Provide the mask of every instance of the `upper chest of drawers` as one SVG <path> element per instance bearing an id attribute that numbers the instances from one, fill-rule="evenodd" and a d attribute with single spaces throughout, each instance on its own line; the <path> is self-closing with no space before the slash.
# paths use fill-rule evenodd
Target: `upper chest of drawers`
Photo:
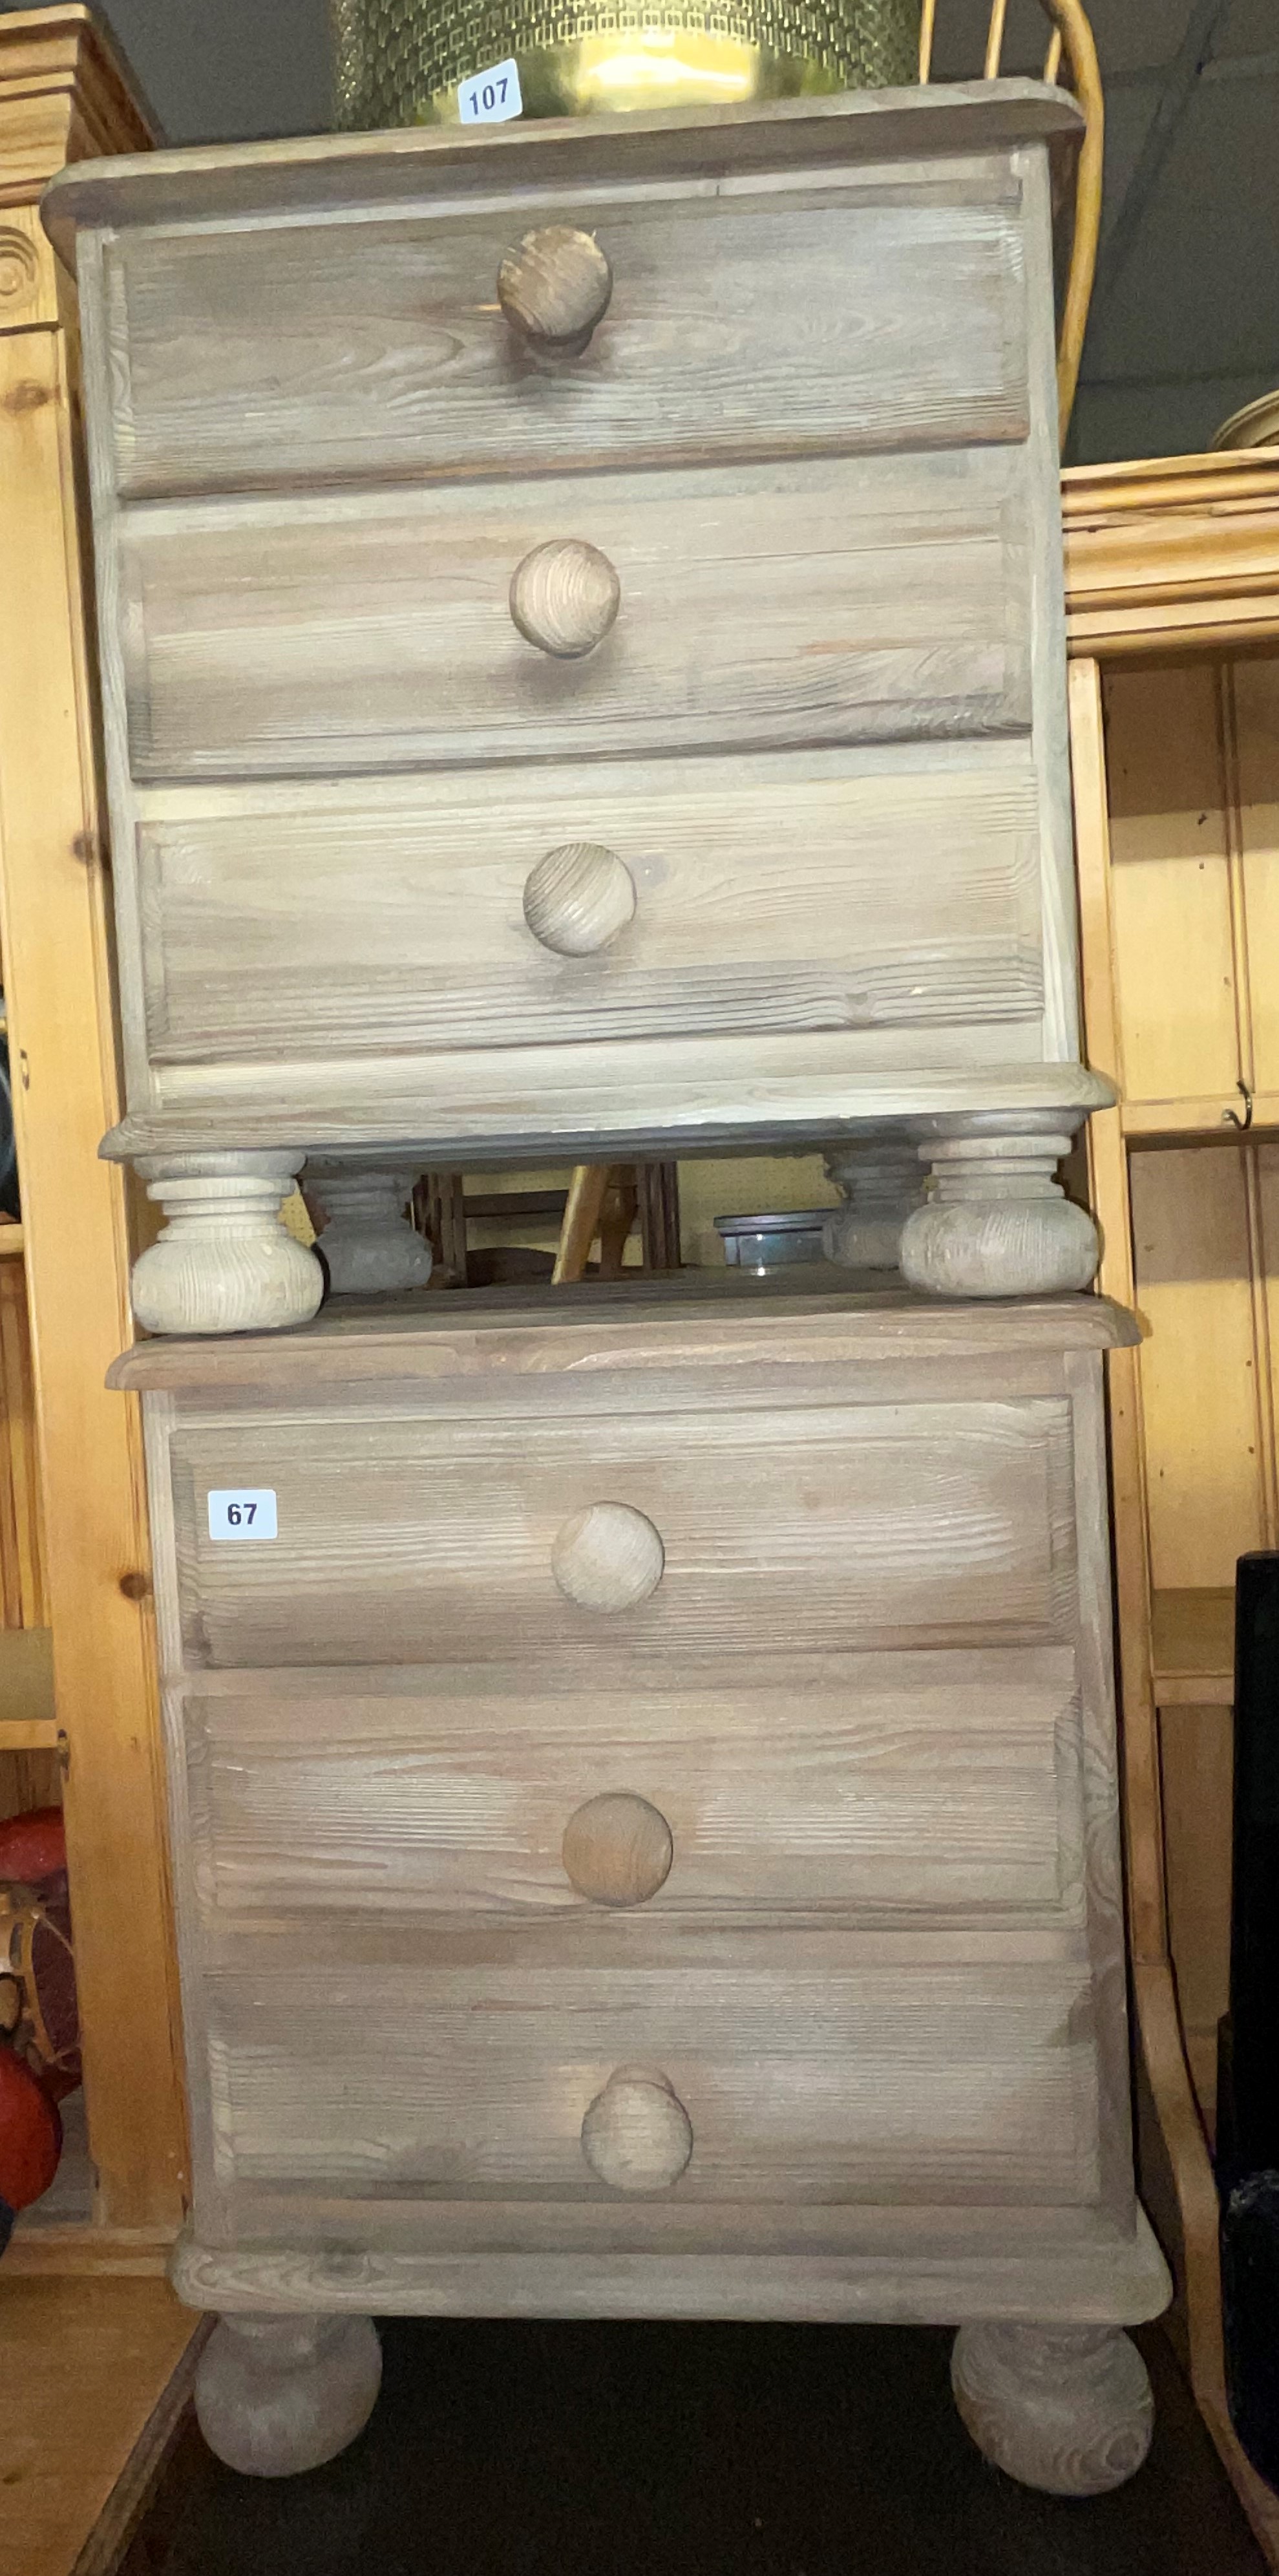
<path id="1" fill-rule="evenodd" d="M 873 1061 L 1040 1063 L 1073 1054 L 1047 146 L 1076 122 L 1061 96 L 1015 82 L 969 92 L 847 97 L 762 111 L 162 155 L 58 182 L 48 220 L 77 254 L 102 632 L 103 685 L 130 1110 L 270 1111 L 271 1082 L 219 1070 L 279 1061 L 302 1069 L 300 1099 L 350 1097 L 331 1061 L 374 1054 L 370 1084 L 442 1106 L 459 1048 L 631 1040 L 637 1113 L 668 1040 L 765 1036 L 782 1070 L 805 1032 L 893 1029 Z M 508 253 L 569 233 L 599 267 L 607 298 L 587 336 L 540 338 L 499 276 Z M 527 895 L 541 861 L 583 841 L 628 889 L 600 960 L 564 957 Z M 862 1060 L 831 1047 L 832 1105 Z M 550 1134 L 536 1069 L 523 1079 L 534 1131 Z"/>

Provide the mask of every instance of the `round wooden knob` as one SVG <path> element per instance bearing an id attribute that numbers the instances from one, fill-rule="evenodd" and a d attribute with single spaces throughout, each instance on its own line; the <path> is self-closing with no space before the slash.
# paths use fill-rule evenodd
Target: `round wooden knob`
<path id="1" fill-rule="evenodd" d="M 694 2135 L 687 2112 L 663 2074 L 643 2069 L 617 2069 L 586 2111 L 580 2137 L 586 2161 L 600 2180 L 619 2192 L 644 2193 L 667 2188 L 679 2179 L 690 2161 Z"/>
<path id="2" fill-rule="evenodd" d="M 559 1530 L 552 1549 L 551 1564 L 555 1582 L 566 1597 L 581 1607 L 594 1611 L 611 1612 L 634 1607 L 649 1597 L 662 1579 L 665 1553 L 659 1533 L 647 1517 L 631 1507 L 613 1502 L 599 1502 L 574 1513 Z"/>
<path id="3" fill-rule="evenodd" d="M 592 236 L 568 226 L 548 226 L 526 234 L 517 250 L 506 253 L 498 273 L 497 294 L 504 314 L 515 331 L 534 348 L 559 358 L 581 354 L 609 306 L 613 281 L 609 262 Z"/>
<path id="4" fill-rule="evenodd" d="M 517 567 L 510 587 L 510 614 L 525 639 L 556 659 L 580 658 L 592 651 L 612 629 L 620 606 L 620 581 L 612 564 L 602 552 L 581 540 L 552 540 L 532 550 Z"/>
<path id="5" fill-rule="evenodd" d="M 563 956 L 584 956 L 603 950 L 630 924 L 636 909 L 635 883 L 623 861 L 606 846 L 589 843 L 568 843 L 548 851 L 531 872 L 524 888 L 523 909 L 528 928 L 543 947 Z"/>
<path id="6" fill-rule="evenodd" d="M 661 1812 L 641 1796 L 625 1793 L 605 1793 L 583 1803 L 570 1818 L 563 1837 L 562 1855 L 565 1872 L 577 1892 L 594 1903 L 616 1907 L 635 1906 L 648 1900 L 662 1887 L 672 1867 L 673 1845 L 670 1827 Z"/>

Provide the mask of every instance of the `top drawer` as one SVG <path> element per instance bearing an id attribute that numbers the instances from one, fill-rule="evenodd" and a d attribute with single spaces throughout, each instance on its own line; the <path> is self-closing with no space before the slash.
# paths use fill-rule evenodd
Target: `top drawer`
<path id="1" fill-rule="evenodd" d="M 1058 1642 L 1073 1635 L 1076 1613 L 1071 1426 L 1064 1401 L 1031 1397 L 1007 1402 L 936 1402 L 596 1417 L 437 1420 L 405 1410 L 284 1410 L 178 1420 L 169 1447 L 183 1654 L 188 1666 L 550 1662 L 591 1690 L 620 1656 L 759 1658 L 800 1639 L 808 1652 L 844 1653 L 868 1646 Z M 261 1522 L 223 1518 L 227 1497 L 268 1500 Z"/>
<path id="2" fill-rule="evenodd" d="M 128 229 L 106 239 L 103 318 L 110 367 L 115 480 L 128 496 L 320 482 L 342 476 L 512 474 L 598 463 L 1019 439 L 1028 431 L 1021 185 L 1006 161 L 959 163 L 929 176 L 877 176 L 809 191 L 615 201 L 591 197 L 461 214 L 428 209 L 240 229 Z M 535 354 L 505 318 L 495 291 L 502 256 L 532 228 L 566 226 L 595 234 L 613 272 L 612 302 L 584 352 L 572 358 Z"/>

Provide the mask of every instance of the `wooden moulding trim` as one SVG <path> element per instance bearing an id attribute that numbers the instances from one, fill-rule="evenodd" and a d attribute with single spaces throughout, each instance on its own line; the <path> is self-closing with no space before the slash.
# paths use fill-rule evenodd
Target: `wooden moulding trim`
<path id="1" fill-rule="evenodd" d="M 76 226 L 205 219 L 403 200 L 448 179 L 451 194 L 545 183 L 626 185 L 629 180 L 683 174 L 710 179 L 730 172 L 890 159 L 904 155 L 1011 150 L 1028 143 L 1078 137 L 1082 113 L 1068 94 L 1034 81 L 1011 79 L 722 107 L 678 109 L 629 116 L 546 119 L 502 129 L 499 179 L 494 175 L 492 132 L 445 127 L 367 136 L 318 136 L 239 147 L 192 148 L 101 164 L 58 180 L 48 201 L 49 228 L 61 255 L 72 262 Z"/>
<path id="2" fill-rule="evenodd" d="M 839 1136 L 854 1142 L 890 1124 L 917 1144 L 947 1132 L 936 1121 L 974 1115 L 986 1122 L 1030 1112 L 1060 1113 L 1072 1132 L 1092 1110 L 1114 1107 L 1117 1093 L 1109 1079 L 1072 1061 L 919 1071 L 862 1069 L 837 1033 L 790 1033 L 779 1045 L 768 1098 L 743 1118 L 739 1102 L 759 1068 L 754 1036 L 706 1042 L 626 1040 L 604 1049 L 595 1041 L 537 1048 L 539 1089 L 531 1105 L 513 1097 L 514 1085 L 528 1083 L 527 1051 L 488 1047 L 382 1060 L 349 1058 L 343 1093 L 317 1100 L 315 1072 L 305 1062 L 241 1065 L 215 1097 L 201 1078 L 199 1096 L 131 1114 L 103 1138 L 98 1152 L 108 1161 L 173 1154 L 300 1150 L 322 1159 L 365 1158 L 476 1169 L 505 1161 L 633 1159 L 637 1154 L 809 1151 Z M 641 1133 L 633 1124 L 635 1100 L 644 1100 L 651 1124 Z"/>
<path id="3" fill-rule="evenodd" d="M 756 1357 L 765 1364 L 779 1325 L 815 1367 L 969 1355 L 988 1358 L 1014 1350 L 1105 1350 L 1139 1341 L 1137 1320 L 1105 1298 L 1089 1294 L 1014 1302 L 930 1303 L 903 1291 L 880 1298 L 853 1293 L 775 1298 L 752 1288 L 740 1298 L 688 1297 L 651 1282 L 650 1294 L 625 1288 L 615 1300 L 593 1283 L 581 1299 L 564 1289 L 518 1304 L 487 1305 L 463 1291 L 440 1300 L 409 1296 L 397 1307 L 346 1299 L 297 1331 L 201 1338 L 157 1337 L 138 1343 L 112 1363 L 107 1382 L 113 1389 L 163 1390 L 262 1384 L 283 1398 L 310 1385 L 328 1386 L 339 1363 L 344 1381 L 473 1378 L 477 1368 L 495 1368 L 512 1390 L 525 1372 L 540 1382 L 550 1370 L 689 1360 L 705 1368 L 721 1357 L 737 1379 Z M 757 1343 L 741 1339 L 753 1322 L 761 1327 Z M 721 1351 L 715 1337 L 727 1321 L 731 1332 Z"/>
<path id="4" fill-rule="evenodd" d="M 1182 508 L 1188 504 L 1203 508 L 1260 499 L 1279 503 L 1279 448 L 1194 454 L 1070 468 L 1062 476 L 1063 519 L 1068 530 L 1099 518 Z"/>
<path id="5" fill-rule="evenodd" d="M 139 102 L 137 83 L 100 22 L 80 0 L 63 7 L 0 14 L 0 204 L 33 203 L 49 180 L 69 162 L 124 149 L 139 155 L 146 152 L 154 131 L 152 118 Z"/>
<path id="6" fill-rule="evenodd" d="M 994 2253 L 988 2244 L 970 2254 L 895 2250 L 869 2253 L 665 2252 L 652 2239 L 631 2252 L 517 2253 L 467 2251 L 350 2253 L 286 2247 L 220 2252 L 181 2237 L 169 2271 L 175 2288 L 187 2305 L 233 2312 L 312 2310 L 332 2312 L 703 2318 L 707 2317 L 953 2323 L 979 2318 L 1130 2325 L 1161 2313 L 1170 2292 L 1167 2270 L 1143 2213 L 1137 2209 L 1134 2233 L 1123 2239 L 1100 2231 L 1095 2245 L 1073 2245 L 1067 2253 Z M 493 2210 L 496 2235 L 519 2227 L 518 2208 Z"/>
<path id="7" fill-rule="evenodd" d="M 1279 637 L 1279 450 L 1254 450 L 1070 470 L 1063 478 L 1068 648 L 1078 656 L 1221 647 Z"/>

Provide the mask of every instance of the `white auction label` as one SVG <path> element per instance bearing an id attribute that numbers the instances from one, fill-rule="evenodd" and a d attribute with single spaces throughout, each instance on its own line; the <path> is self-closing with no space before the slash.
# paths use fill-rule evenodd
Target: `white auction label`
<path id="1" fill-rule="evenodd" d="M 212 1540 L 275 1540 L 278 1534 L 276 1492 L 272 1489 L 217 1489 L 208 1492 L 208 1524 Z"/>
<path id="2" fill-rule="evenodd" d="M 461 123 L 506 121 L 522 114 L 522 97 L 516 61 L 512 58 L 468 77 L 458 85 L 459 115 Z"/>

